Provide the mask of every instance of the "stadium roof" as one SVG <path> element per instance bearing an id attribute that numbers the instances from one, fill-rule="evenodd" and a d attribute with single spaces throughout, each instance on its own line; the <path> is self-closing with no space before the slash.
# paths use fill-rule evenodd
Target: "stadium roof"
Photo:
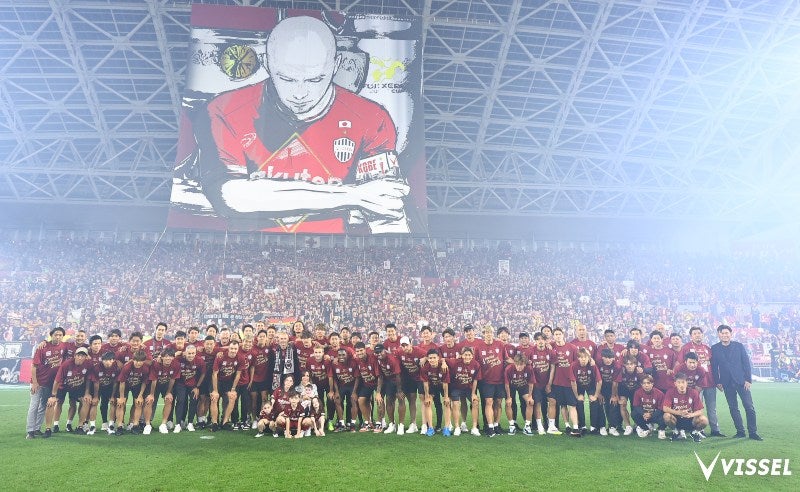
<path id="1" fill-rule="evenodd" d="M 445 217 L 484 216 L 730 220 L 740 221 L 768 217 L 777 222 L 793 220 L 798 206 L 800 120 L 800 2 L 793 0 L 525 0 L 359 0 L 355 1 L 229 1 L 201 2 L 420 15 L 424 20 L 424 87 L 429 213 Z M 70 205 L 117 205 L 166 208 L 177 142 L 177 118 L 188 51 L 189 1 L 17 0 L 0 10 L 0 202 Z"/>

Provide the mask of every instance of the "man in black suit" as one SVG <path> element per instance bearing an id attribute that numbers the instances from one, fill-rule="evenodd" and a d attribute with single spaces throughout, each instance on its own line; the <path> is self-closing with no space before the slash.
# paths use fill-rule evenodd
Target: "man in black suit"
<path id="1" fill-rule="evenodd" d="M 728 325 L 720 325 L 717 330 L 720 341 L 712 346 L 711 369 L 718 389 L 724 392 L 737 432 L 735 438 L 745 438 L 745 433 L 737 398 L 737 394 L 742 401 L 745 411 L 748 431 L 750 439 L 760 441 L 764 440 L 757 434 L 756 415 L 752 399 L 751 388 L 752 378 L 750 358 L 745 348 L 741 343 L 731 340 L 732 330 Z"/>

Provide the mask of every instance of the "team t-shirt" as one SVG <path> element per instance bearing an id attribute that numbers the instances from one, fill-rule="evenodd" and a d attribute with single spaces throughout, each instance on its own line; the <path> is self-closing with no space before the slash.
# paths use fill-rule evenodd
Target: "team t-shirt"
<path id="1" fill-rule="evenodd" d="M 678 392 L 676 387 L 671 388 L 664 394 L 663 405 L 677 411 L 683 411 L 694 412 L 703 409 L 704 407 L 699 394 L 696 390 L 690 389 L 687 388 L 686 392 L 682 394 Z"/>
<path id="2" fill-rule="evenodd" d="M 653 388 L 649 393 L 645 392 L 643 388 L 638 388 L 635 393 L 632 404 L 633 407 L 641 407 L 645 413 L 651 413 L 657 410 L 662 410 L 663 407 L 664 393 L 657 388 Z"/>

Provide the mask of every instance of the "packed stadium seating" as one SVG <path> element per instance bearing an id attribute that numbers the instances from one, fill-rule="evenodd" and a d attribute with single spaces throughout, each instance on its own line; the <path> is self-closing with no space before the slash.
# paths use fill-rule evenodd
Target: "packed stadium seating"
<path id="1" fill-rule="evenodd" d="M 346 325 L 362 330 L 380 329 L 387 321 L 394 321 L 404 332 L 428 323 L 438 331 L 446 327 L 458 328 L 468 323 L 507 326 L 513 334 L 534 330 L 545 323 L 572 329 L 578 322 L 588 326 L 591 338 L 599 339 L 604 328 L 615 328 L 623 339 L 630 328 L 639 327 L 647 334 L 658 322 L 685 337 L 690 326 L 712 327 L 724 322 L 737 328 L 737 337 L 748 344 L 756 361 L 777 361 L 779 354 L 799 354 L 798 263 L 786 262 L 786 258 L 617 251 L 512 251 L 508 248 L 435 251 L 421 245 L 396 248 L 278 248 L 251 244 L 177 243 L 65 241 L 3 242 L 0 246 L 0 313 L 5 339 L 41 339 L 52 325 L 102 334 L 119 327 L 125 335 L 137 328 L 149 334 L 158 321 L 166 321 L 173 330 L 215 322 L 233 327 L 258 319 L 280 323 L 299 318 L 309 323 L 325 322 L 333 329 Z M 509 275 L 499 275 L 498 261 L 509 259 Z"/>

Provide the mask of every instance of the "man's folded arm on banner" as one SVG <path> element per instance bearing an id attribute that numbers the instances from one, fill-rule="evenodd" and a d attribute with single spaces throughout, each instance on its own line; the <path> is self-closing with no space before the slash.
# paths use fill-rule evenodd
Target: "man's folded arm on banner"
<path id="1" fill-rule="evenodd" d="M 401 176 L 397 153 L 393 151 L 385 152 L 362 159 L 357 162 L 355 168 L 356 183 L 384 182 L 395 183 L 401 183 L 406 186 L 406 197 L 409 189 L 405 180 Z M 353 224 L 360 224 L 367 221 L 372 233 L 398 233 L 409 232 L 409 226 L 403 202 L 401 198 L 395 211 L 398 215 L 392 216 L 385 214 L 381 217 L 370 213 L 367 209 L 366 214 L 360 210 L 352 210 L 349 214 L 348 223 Z"/>
<path id="2" fill-rule="evenodd" d="M 198 139 L 201 182 L 204 193 L 218 213 L 228 216 L 256 214 L 260 217 L 282 218 L 299 215 L 347 211 L 367 214 L 371 228 L 374 221 L 379 228 L 386 223 L 398 222 L 408 230 L 403 201 L 411 189 L 401 178 L 380 177 L 377 166 L 381 165 L 388 170 L 390 165 L 396 166 L 396 154 L 387 152 L 360 160 L 356 165 L 362 168 L 361 181 L 354 184 L 341 184 L 334 180 L 330 183 L 314 183 L 308 181 L 270 178 L 262 171 L 247 173 L 236 156 L 226 159 L 226 151 L 218 152 L 213 139 Z"/>

